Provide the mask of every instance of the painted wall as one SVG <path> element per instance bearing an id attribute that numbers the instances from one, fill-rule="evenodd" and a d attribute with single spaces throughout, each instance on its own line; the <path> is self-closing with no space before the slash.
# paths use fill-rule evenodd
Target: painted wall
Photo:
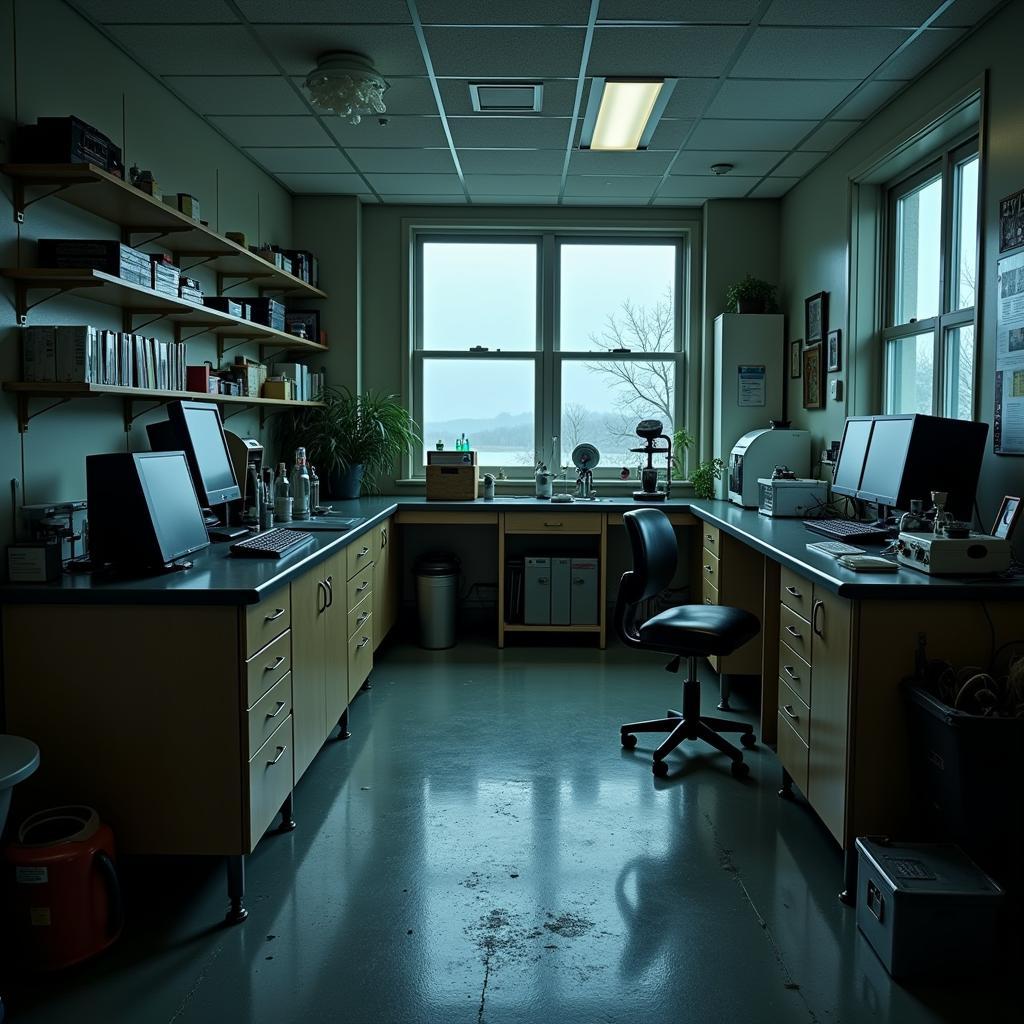
<path id="1" fill-rule="evenodd" d="M 1024 22 L 1024 0 L 1015 0 L 884 108 L 788 194 L 782 202 L 781 253 L 783 307 L 788 317 L 788 339 L 803 337 L 804 297 L 822 290 L 830 293 L 829 327 L 842 329 L 846 339 L 849 328 L 848 268 L 850 223 L 849 184 L 853 170 L 898 143 L 912 126 L 977 77 L 987 72 L 986 150 L 982 155 L 982 257 L 978 331 L 980 353 L 977 376 L 977 418 L 992 423 L 999 199 L 1024 186 L 1024 66 L 1020 59 L 1018 42 Z M 815 451 L 840 436 L 846 414 L 880 412 L 858 401 L 856 410 L 843 402 L 826 400 L 825 410 L 803 411 L 799 379 L 790 383 L 789 407 L 796 424 L 811 430 Z M 984 523 L 991 521 L 1003 493 L 1019 494 L 1024 481 L 1024 460 L 987 455 L 978 499 Z M 847 384 L 847 368 L 837 376 Z"/>
<path id="2" fill-rule="evenodd" d="M 199 197 L 203 217 L 216 229 L 245 231 L 252 240 L 291 244 L 291 196 L 64 4 L 53 0 L 3 0 L 0 4 L 0 160 L 9 160 L 15 123 L 33 122 L 38 116 L 77 114 L 123 147 L 125 163 L 152 169 L 165 193 L 184 191 Z M 37 502 L 85 497 L 84 458 L 91 453 L 148 448 L 144 424 L 165 415 L 159 411 L 141 418 L 127 436 L 123 429 L 120 403 L 112 399 L 79 400 L 34 419 L 24 436 L 17 433 L 14 398 L 0 394 L 0 480 L 5 491 L 0 520 L 0 545 L 11 537 L 9 481 L 18 479 L 25 501 Z M 51 197 L 31 206 L 20 229 L 13 221 L 10 180 L 0 174 L 0 266 L 35 266 L 35 240 L 41 237 L 119 238 L 118 228 Z M 120 328 L 120 311 L 76 296 L 50 300 L 29 314 L 32 323 L 90 323 L 99 327 Z M 0 283 L 0 379 L 17 380 L 20 376 L 20 337 L 15 323 L 12 288 Z M 189 342 L 189 363 L 216 358 L 214 340 L 204 336 Z M 258 415 L 243 412 L 229 420 L 230 428 L 251 436 L 260 432 Z M 194 272 L 208 294 L 215 293 L 214 276 L 200 269 Z M 171 339 L 171 331 L 157 324 L 145 332 Z M 256 355 L 256 348 L 236 350 Z"/>

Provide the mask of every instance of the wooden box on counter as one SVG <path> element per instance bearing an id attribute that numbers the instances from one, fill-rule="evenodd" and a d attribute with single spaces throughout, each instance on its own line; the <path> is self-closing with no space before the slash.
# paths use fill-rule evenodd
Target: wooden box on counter
<path id="1" fill-rule="evenodd" d="M 435 464 L 426 466 L 426 499 L 431 500 L 475 500 L 478 496 L 480 479 L 478 465 L 439 465 Z"/>

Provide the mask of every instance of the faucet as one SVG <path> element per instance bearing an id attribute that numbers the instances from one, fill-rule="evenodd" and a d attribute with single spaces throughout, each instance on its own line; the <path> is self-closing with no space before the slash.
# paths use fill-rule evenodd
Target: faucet
<path id="1" fill-rule="evenodd" d="M 587 500 L 594 500 L 595 494 L 593 483 L 593 475 L 591 469 L 579 469 L 576 484 L 576 493 L 577 497 Z"/>

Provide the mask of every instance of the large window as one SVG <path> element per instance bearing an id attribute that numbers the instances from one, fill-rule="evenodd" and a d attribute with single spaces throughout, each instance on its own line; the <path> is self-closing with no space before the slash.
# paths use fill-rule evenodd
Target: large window
<path id="1" fill-rule="evenodd" d="M 623 467 L 634 471 L 640 457 L 628 450 L 640 443 L 634 432 L 640 419 L 659 418 L 668 433 L 682 425 L 683 379 L 683 239 L 656 235 L 609 239 L 539 233 L 507 236 L 421 235 L 415 243 L 415 323 L 412 372 L 414 414 L 422 425 L 425 450 L 441 441 L 450 450 L 464 434 L 485 468 L 513 478 L 530 477 L 538 460 L 560 468 L 569 465 L 572 448 L 585 440 L 602 453 L 598 476 L 617 479 Z M 425 455 L 411 467 L 420 476 Z"/>
<path id="2" fill-rule="evenodd" d="M 973 419 L 975 368 L 975 303 L 978 244 L 978 203 L 979 159 L 976 139 L 945 151 L 938 159 L 888 189 L 888 263 L 885 331 L 885 412 L 890 413 L 920 412 L 965 419 Z"/>

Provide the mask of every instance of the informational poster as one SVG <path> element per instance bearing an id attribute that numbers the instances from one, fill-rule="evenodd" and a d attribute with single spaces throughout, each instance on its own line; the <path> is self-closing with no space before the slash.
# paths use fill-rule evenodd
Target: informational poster
<path id="1" fill-rule="evenodd" d="M 766 365 L 738 365 L 738 407 L 762 407 L 766 405 Z"/>
<path id="2" fill-rule="evenodd" d="M 1024 454 L 1024 252 L 998 260 L 997 292 L 995 409 L 993 437 L 994 451 L 998 454 Z"/>

